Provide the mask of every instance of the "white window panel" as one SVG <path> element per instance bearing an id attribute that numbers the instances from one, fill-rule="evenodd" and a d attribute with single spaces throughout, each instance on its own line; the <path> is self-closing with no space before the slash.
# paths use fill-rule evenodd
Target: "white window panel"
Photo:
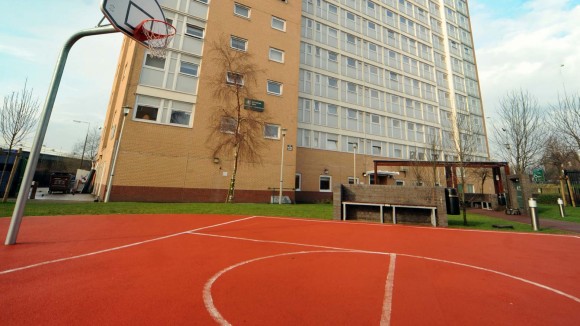
<path id="1" fill-rule="evenodd" d="M 282 95 L 283 86 L 282 83 L 277 82 L 273 81 L 268 81 L 267 84 L 267 91 L 269 94 L 278 95 Z"/>
<path id="2" fill-rule="evenodd" d="M 282 63 L 284 62 L 284 51 L 278 49 L 272 48 L 270 48 L 269 51 L 269 58 L 270 60 Z"/>
<path id="3" fill-rule="evenodd" d="M 149 54 L 147 54 L 145 60 L 145 66 L 162 69 L 164 69 L 166 59 L 164 58 L 155 57 Z"/>
<path id="4" fill-rule="evenodd" d="M 226 82 L 229 84 L 236 84 L 242 86 L 244 85 L 244 78 L 242 74 L 240 74 L 232 72 L 227 72 L 226 75 Z"/>
<path id="5" fill-rule="evenodd" d="M 248 41 L 245 39 L 234 36 L 231 36 L 230 43 L 231 48 L 242 51 L 247 51 L 247 45 Z"/>
<path id="6" fill-rule="evenodd" d="M 271 22 L 271 27 L 278 30 L 283 31 L 287 30 L 286 29 L 286 21 L 283 19 L 276 17 L 273 16 Z"/>
<path id="7" fill-rule="evenodd" d="M 181 73 L 198 77 L 198 68 L 199 68 L 198 64 L 191 63 L 189 62 L 181 61 L 180 69 L 180 73 Z"/>
<path id="8" fill-rule="evenodd" d="M 279 139 L 280 137 L 280 127 L 279 125 L 269 124 L 265 124 L 264 129 L 264 136 L 265 138 L 274 139 Z"/>
<path id="9" fill-rule="evenodd" d="M 243 5 L 238 3 L 234 3 L 234 14 L 245 18 L 250 18 L 251 10 L 249 7 Z"/>
<path id="10" fill-rule="evenodd" d="M 195 38 L 203 39 L 204 35 L 204 28 L 197 26 L 189 24 L 187 24 L 186 27 L 186 35 L 191 36 Z"/>

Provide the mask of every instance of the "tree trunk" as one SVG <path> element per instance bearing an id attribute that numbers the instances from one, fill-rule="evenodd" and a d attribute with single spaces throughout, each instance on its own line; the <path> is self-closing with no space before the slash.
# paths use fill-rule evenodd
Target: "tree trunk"
<path id="1" fill-rule="evenodd" d="M 227 196 L 226 201 L 226 203 L 233 203 L 234 201 L 235 184 L 236 180 L 237 171 L 238 165 L 239 149 L 239 145 L 236 145 L 234 153 L 234 164 L 231 178 Z"/>

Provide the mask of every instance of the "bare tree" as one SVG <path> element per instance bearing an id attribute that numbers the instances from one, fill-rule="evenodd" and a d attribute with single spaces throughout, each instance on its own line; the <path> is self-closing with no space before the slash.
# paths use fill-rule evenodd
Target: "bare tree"
<path id="1" fill-rule="evenodd" d="M 481 168 L 475 168 L 470 170 L 469 174 L 481 182 L 481 194 L 485 193 L 484 192 L 484 189 L 485 181 L 490 177 L 492 173 L 491 169 L 483 167 L 479 167 Z"/>
<path id="2" fill-rule="evenodd" d="M 438 163 L 441 159 L 442 147 L 441 138 L 438 133 L 431 134 L 427 134 L 427 143 L 428 147 L 426 149 L 426 159 L 429 163 L 430 173 L 429 177 L 431 184 L 434 187 L 441 183 L 440 182 L 438 172 Z"/>
<path id="3" fill-rule="evenodd" d="M 452 153 L 452 157 L 456 164 L 458 175 L 460 179 L 459 184 L 461 185 L 459 193 L 464 225 L 467 225 L 467 220 L 465 200 L 465 193 L 467 181 L 466 168 L 467 163 L 474 160 L 478 152 L 484 152 L 483 147 L 482 128 L 480 123 L 474 123 L 476 117 L 470 117 L 469 115 L 461 113 L 454 113 L 451 122 L 452 130 L 446 133 L 445 141 L 446 145 L 446 150 Z"/>
<path id="4" fill-rule="evenodd" d="M 491 140 L 495 143 L 499 156 L 505 161 L 509 162 L 516 174 L 522 174 L 528 172 L 532 167 L 538 163 L 545 145 L 546 136 L 549 129 L 541 109 L 536 100 L 530 93 L 521 90 L 507 93 L 505 97 L 500 101 L 500 105 L 497 116 L 496 122 L 493 127 L 495 131 Z"/>
<path id="5" fill-rule="evenodd" d="M 575 151 L 573 147 L 564 142 L 562 138 L 552 135 L 547 139 L 542 158 L 541 157 L 541 162 L 545 169 L 545 176 L 546 180 L 557 181 L 562 175 L 562 169 L 580 169 L 580 158 L 578 152 Z"/>
<path id="6" fill-rule="evenodd" d="M 88 133 L 85 137 L 85 139 L 80 140 L 75 143 L 73 147 L 73 156 L 78 158 L 82 158 L 83 149 L 84 151 L 84 156 L 88 161 L 93 162 L 96 158 L 98 151 L 100 143 L 101 133 L 100 128 L 94 127 Z M 86 140 L 86 146 L 84 145 Z"/>
<path id="7" fill-rule="evenodd" d="M 36 123 L 39 105 L 38 98 L 33 97 L 33 89 L 27 89 L 27 81 L 25 81 L 24 87 L 21 91 L 12 93 L 4 97 L 2 109 L 0 112 L 0 133 L 5 143 L 8 147 L 8 152 L 5 159 L 0 180 L 3 180 L 4 176 L 11 152 L 15 145 L 23 141 L 29 134 Z"/>
<path id="8" fill-rule="evenodd" d="M 264 126 L 269 117 L 263 112 L 245 109 L 245 100 L 254 98 L 253 91 L 256 87 L 258 77 L 262 72 L 254 62 L 250 53 L 233 50 L 230 46 L 227 38 L 223 35 L 219 40 L 211 44 L 210 52 L 212 56 L 212 63 L 219 71 L 211 77 L 210 84 L 212 88 L 214 100 L 218 103 L 211 119 L 211 131 L 208 142 L 213 150 L 215 156 L 220 155 L 233 158 L 233 165 L 226 199 L 226 203 L 234 203 L 237 171 L 241 162 L 254 163 L 261 163 L 261 151 L 265 145 L 263 134 Z"/>
<path id="9" fill-rule="evenodd" d="M 552 123 L 556 132 L 564 138 L 569 145 L 575 147 L 576 151 L 580 153 L 580 94 L 576 94 L 570 96 L 558 97 L 558 103 L 552 106 Z"/>

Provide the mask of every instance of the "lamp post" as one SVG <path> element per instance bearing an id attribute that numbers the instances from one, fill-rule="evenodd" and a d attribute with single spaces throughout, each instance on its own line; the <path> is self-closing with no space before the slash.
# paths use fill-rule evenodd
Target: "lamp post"
<path id="1" fill-rule="evenodd" d="M 119 151 L 120 144 L 123 133 L 125 121 L 128 114 L 131 108 L 126 106 L 124 107 L 123 108 L 123 117 L 122 124 L 119 136 L 116 143 L 115 149 L 111 166 L 109 180 L 107 184 L 107 188 L 104 200 L 104 202 L 109 202 L 110 194 L 111 191 L 114 174 L 117 158 Z"/>
<path id="2" fill-rule="evenodd" d="M 353 184 L 357 184 L 356 177 L 356 152 L 359 144 L 355 143 L 353 145 Z"/>
<path id="3" fill-rule="evenodd" d="M 281 128 L 282 140 L 281 156 L 280 173 L 280 178 L 279 195 L 278 204 L 282 204 L 283 183 L 283 167 L 284 163 L 285 139 L 287 129 L 283 128 L 282 130 Z"/>
<path id="4" fill-rule="evenodd" d="M 78 123 L 86 123 L 87 125 L 87 131 L 83 147 L 82 155 L 81 158 L 80 169 L 82 169 L 84 160 L 84 156 L 86 148 L 88 137 L 90 129 L 90 122 L 78 120 L 73 120 L 73 122 Z"/>

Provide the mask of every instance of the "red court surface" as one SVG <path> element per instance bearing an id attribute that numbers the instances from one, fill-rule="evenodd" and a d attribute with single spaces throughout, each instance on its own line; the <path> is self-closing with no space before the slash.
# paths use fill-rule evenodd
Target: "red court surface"
<path id="1" fill-rule="evenodd" d="M 569 236 L 470 231 L 435 228 L 282 218 L 208 215 L 110 215 L 98 216 L 26 217 L 22 225 L 17 245 L 0 247 L 0 325 L 241 325 L 580 325 L 580 237 Z M 10 219 L 0 219 L 0 232 L 5 237 Z"/>

